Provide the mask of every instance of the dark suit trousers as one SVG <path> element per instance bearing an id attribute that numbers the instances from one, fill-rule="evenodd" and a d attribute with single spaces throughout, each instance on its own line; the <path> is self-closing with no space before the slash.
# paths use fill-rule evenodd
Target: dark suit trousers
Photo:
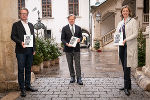
<path id="1" fill-rule="evenodd" d="M 76 78 L 81 77 L 81 72 L 80 59 L 80 52 L 66 52 L 66 56 L 67 60 L 70 73 L 71 78 L 72 77 L 75 77 L 75 73 L 73 65 L 73 59 L 75 63 L 76 76 L 78 77 Z"/>
<path id="2" fill-rule="evenodd" d="M 127 45 L 123 46 L 119 46 L 119 56 L 122 64 L 124 75 L 124 88 L 127 89 L 131 89 L 131 71 L 130 67 L 127 67 Z"/>
<path id="3" fill-rule="evenodd" d="M 22 54 L 17 54 L 19 53 L 16 54 L 18 65 L 18 79 L 19 85 L 21 90 L 24 90 L 24 86 L 29 87 L 30 86 L 31 74 L 31 68 L 33 60 L 33 54 L 32 50 L 33 52 L 32 48 L 27 48 L 27 49 L 26 53 Z M 25 70 L 25 81 L 24 78 L 24 68 Z"/>

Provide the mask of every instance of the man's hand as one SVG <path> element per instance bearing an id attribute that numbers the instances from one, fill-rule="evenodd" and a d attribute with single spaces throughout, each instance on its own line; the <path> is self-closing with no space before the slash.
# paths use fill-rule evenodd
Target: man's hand
<path id="1" fill-rule="evenodd" d="M 80 39 L 78 39 L 77 41 L 79 44 L 80 40 Z"/>
<path id="2" fill-rule="evenodd" d="M 70 44 L 66 43 L 66 46 L 71 47 L 72 47 Z"/>
<path id="3" fill-rule="evenodd" d="M 26 48 L 24 44 L 24 42 L 22 42 L 22 47 L 25 48 Z"/>
<path id="4" fill-rule="evenodd" d="M 34 51 L 33 54 L 34 55 L 37 53 Z"/>

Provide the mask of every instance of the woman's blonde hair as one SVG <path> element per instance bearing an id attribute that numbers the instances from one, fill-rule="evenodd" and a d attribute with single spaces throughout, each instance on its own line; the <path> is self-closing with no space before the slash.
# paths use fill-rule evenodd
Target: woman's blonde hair
<path id="1" fill-rule="evenodd" d="M 129 17 L 132 17 L 132 13 L 131 9 L 128 5 L 124 5 L 121 9 L 121 17 L 123 18 L 122 12 L 124 8 L 128 8 L 129 12 Z"/>

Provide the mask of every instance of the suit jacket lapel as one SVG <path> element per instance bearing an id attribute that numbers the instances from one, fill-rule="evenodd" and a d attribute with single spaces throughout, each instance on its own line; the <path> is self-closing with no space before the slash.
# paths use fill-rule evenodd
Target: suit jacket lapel
<path id="1" fill-rule="evenodd" d="M 77 31 L 77 26 L 75 24 L 75 33 L 74 31 L 75 35 Z"/>
<path id="2" fill-rule="evenodd" d="M 68 30 L 71 36 L 72 36 L 72 33 L 70 29 L 69 24 L 68 24 L 67 28 L 68 26 Z"/>
<path id="3" fill-rule="evenodd" d="M 25 35 L 26 33 L 25 29 L 22 23 L 21 22 L 20 20 L 19 23 L 21 29 L 24 33 Z"/>
<path id="4" fill-rule="evenodd" d="M 32 27 L 31 24 L 28 23 L 28 25 L 30 29 L 30 33 L 33 35 L 32 31 Z"/>

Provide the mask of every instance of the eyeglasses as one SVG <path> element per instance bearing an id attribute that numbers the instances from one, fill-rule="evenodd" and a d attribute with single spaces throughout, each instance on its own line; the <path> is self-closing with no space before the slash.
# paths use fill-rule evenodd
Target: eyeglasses
<path id="1" fill-rule="evenodd" d="M 19 13 L 22 15 L 28 15 L 28 13 Z"/>

